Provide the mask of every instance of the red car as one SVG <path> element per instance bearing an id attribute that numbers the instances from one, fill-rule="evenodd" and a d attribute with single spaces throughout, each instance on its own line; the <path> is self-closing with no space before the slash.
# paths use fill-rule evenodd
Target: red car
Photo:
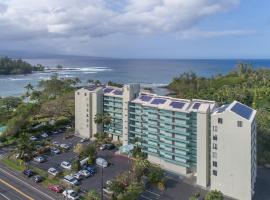
<path id="1" fill-rule="evenodd" d="M 57 185 L 49 185 L 48 188 L 53 191 L 57 193 L 62 193 L 63 192 L 63 188 L 61 186 Z"/>

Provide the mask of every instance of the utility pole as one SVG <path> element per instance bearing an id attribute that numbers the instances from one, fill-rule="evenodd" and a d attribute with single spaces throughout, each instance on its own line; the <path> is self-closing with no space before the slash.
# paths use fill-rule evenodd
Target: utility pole
<path id="1" fill-rule="evenodd" d="M 102 164 L 101 171 L 102 169 L 101 183 L 101 200 L 103 200 L 103 162 L 102 160 Z"/>

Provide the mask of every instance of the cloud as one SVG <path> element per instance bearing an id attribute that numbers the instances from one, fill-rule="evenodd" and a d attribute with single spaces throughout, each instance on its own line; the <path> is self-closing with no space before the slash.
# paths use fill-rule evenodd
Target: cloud
<path id="1" fill-rule="evenodd" d="M 41 37 L 41 38 L 74 37 L 100 37 L 113 34 L 155 34 L 171 32 L 184 32 L 189 30 L 204 18 L 233 8 L 238 5 L 239 0 L 122 0 L 121 2 L 113 0 L 20 0 L 3 0 L 4 3 L 0 3 L 0 37 L 3 39 L 28 39 Z"/>
<path id="2" fill-rule="evenodd" d="M 180 33 L 179 34 L 178 36 L 183 39 L 189 39 L 206 38 L 211 38 L 229 36 L 238 36 L 249 35 L 253 35 L 257 33 L 256 31 L 252 30 L 228 30 L 210 31 L 205 31 L 193 29 L 185 31 L 184 31 Z"/>

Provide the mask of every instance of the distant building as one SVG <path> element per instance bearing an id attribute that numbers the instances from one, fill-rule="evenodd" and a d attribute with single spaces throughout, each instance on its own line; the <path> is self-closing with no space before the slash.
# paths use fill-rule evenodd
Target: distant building
<path id="1" fill-rule="evenodd" d="M 93 139 L 95 133 L 104 131 L 110 135 L 116 141 L 122 141 L 124 145 L 133 144 L 136 140 L 151 162 L 158 164 L 163 168 L 172 172 L 186 175 L 190 174 L 196 176 L 196 183 L 200 186 L 206 188 L 216 189 L 228 196 L 242 200 L 248 200 L 252 198 L 256 176 L 256 124 L 255 119 L 256 111 L 236 101 L 231 104 L 220 107 L 213 101 L 195 99 L 191 100 L 174 98 L 141 92 L 139 84 L 126 85 L 122 88 L 110 87 L 97 87 L 83 88 L 76 91 L 75 98 L 76 132 L 79 136 Z M 112 118 L 111 124 L 102 126 L 94 123 L 94 116 L 99 113 L 109 113 Z"/>

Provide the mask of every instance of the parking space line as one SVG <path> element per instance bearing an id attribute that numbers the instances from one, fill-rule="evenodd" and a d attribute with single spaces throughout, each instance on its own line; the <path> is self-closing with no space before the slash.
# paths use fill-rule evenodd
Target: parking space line
<path id="1" fill-rule="evenodd" d="M 159 194 L 149 190 L 144 190 L 150 193 L 159 197 L 162 195 Z"/>
<path id="2" fill-rule="evenodd" d="M 154 200 L 150 198 L 143 195 L 140 196 L 143 198 L 149 200 Z"/>

